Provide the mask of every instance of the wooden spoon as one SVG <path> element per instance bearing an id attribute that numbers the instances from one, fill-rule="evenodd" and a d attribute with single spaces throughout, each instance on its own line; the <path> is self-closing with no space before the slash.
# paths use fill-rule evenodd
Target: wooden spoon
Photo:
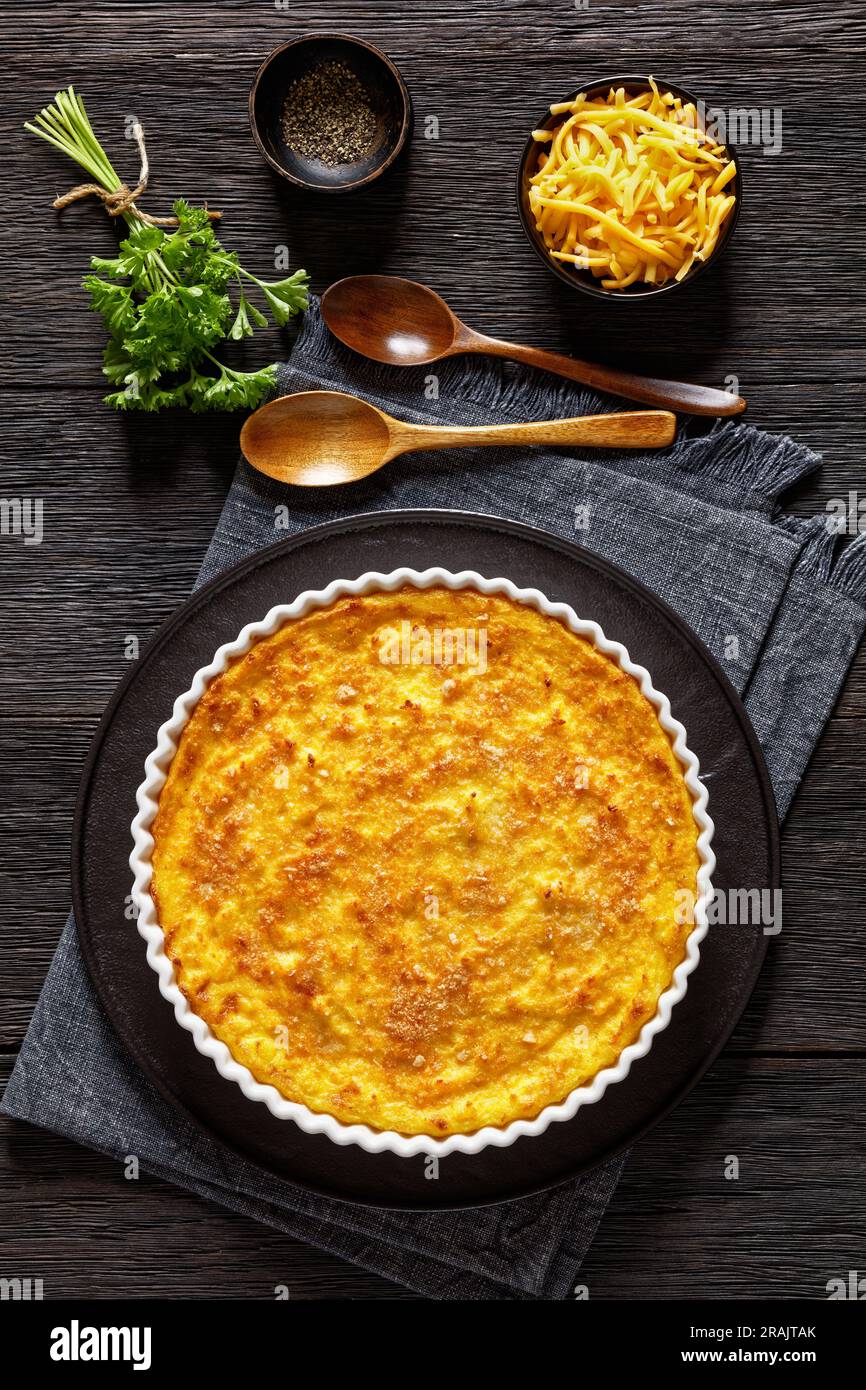
<path id="1" fill-rule="evenodd" d="M 322 315 L 333 334 L 353 350 L 382 363 L 405 366 L 427 364 L 461 353 L 484 353 L 516 360 L 625 398 L 686 413 L 718 417 L 738 415 L 746 408 L 745 399 L 714 388 L 646 377 L 540 349 L 495 339 L 474 331 L 457 318 L 443 299 L 428 287 L 406 279 L 377 275 L 359 275 L 340 280 L 327 290 L 321 300 Z"/>
<path id="2" fill-rule="evenodd" d="M 437 450 L 463 446 L 544 444 L 623 448 L 660 447 L 672 443 L 676 427 L 675 415 L 661 411 L 630 412 L 538 422 L 477 427 L 417 425 L 399 421 L 360 398 L 336 391 L 310 391 L 283 396 L 261 407 L 247 419 L 240 434 L 241 449 L 252 467 L 279 481 L 305 486 L 325 486 L 349 482 L 369 475 L 400 454 L 417 450 Z"/>

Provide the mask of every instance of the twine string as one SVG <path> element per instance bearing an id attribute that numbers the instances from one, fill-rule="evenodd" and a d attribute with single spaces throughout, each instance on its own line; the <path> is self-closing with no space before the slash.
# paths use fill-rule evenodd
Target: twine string
<path id="1" fill-rule="evenodd" d="M 136 205 L 138 199 L 146 192 L 149 176 L 149 164 L 142 125 L 137 121 L 132 128 L 138 147 L 140 158 L 140 173 L 136 186 L 131 189 L 123 182 L 116 190 L 107 190 L 102 185 L 91 183 L 79 184 L 55 199 L 52 205 L 58 211 L 86 197 L 95 196 L 100 200 L 110 216 L 117 217 L 132 211 L 137 218 L 149 225 L 171 227 L 179 226 L 179 219 L 174 215 L 160 217 L 145 212 Z M 221 218 L 221 212 L 206 210 L 209 218 L 216 219 Z"/>

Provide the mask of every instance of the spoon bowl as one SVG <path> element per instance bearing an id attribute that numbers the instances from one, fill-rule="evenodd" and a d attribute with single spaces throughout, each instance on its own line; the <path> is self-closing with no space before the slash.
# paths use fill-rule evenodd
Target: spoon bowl
<path id="1" fill-rule="evenodd" d="M 385 364 L 403 366 L 428 364 L 452 353 L 460 336 L 460 323 L 443 299 L 427 286 L 397 277 L 378 275 L 360 275 L 344 279 L 330 286 L 321 299 L 321 312 L 329 328 L 344 343 L 357 352 Z"/>
<path id="2" fill-rule="evenodd" d="M 241 449 L 248 461 L 261 472 L 279 481 L 301 485 L 327 486 L 359 479 L 373 472 L 385 462 L 390 441 L 390 432 L 386 417 L 372 405 L 356 397 L 339 392 L 311 391 L 281 397 L 263 406 L 247 419 L 241 431 Z"/>

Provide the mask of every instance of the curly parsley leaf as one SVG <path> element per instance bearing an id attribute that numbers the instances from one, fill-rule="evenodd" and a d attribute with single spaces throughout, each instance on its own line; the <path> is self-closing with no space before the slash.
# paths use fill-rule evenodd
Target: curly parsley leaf
<path id="1" fill-rule="evenodd" d="M 232 409 L 257 405 L 275 388 L 275 364 L 250 372 L 233 371 L 214 355 L 223 341 L 246 339 L 270 322 L 264 308 L 275 323 L 283 325 L 291 314 L 306 307 L 308 278 L 303 270 L 276 282 L 265 282 L 245 269 L 236 255 L 223 249 L 207 211 L 180 199 L 173 205 L 178 226 L 169 229 L 154 224 L 132 204 L 122 214 L 128 230 L 114 257 L 94 256 L 84 284 L 93 308 L 103 319 L 108 339 L 103 355 L 103 373 L 115 389 L 105 399 L 117 409 L 153 411 L 180 404 L 197 409 Z M 70 86 L 24 127 L 70 157 L 105 192 L 116 193 L 123 184 L 92 128 L 81 97 Z M 255 294 L 262 295 L 262 309 L 252 302 Z"/>
<path id="2" fill-rule="evenodd" d="M 109 338 L 104 354 L 103 372 L 118 389 L 105 398 L 116 409 L 153 411 L 172 405 L 185 405 L 193 409 L 234 409 L 258 405 L 275 386 L 275 364 L 253 372 L 234 371 L 218 361 L 210 351 L 227 338 L 236 341 L 253 336 L 255 328 L 267 326 L 268 318 L 240 288 L 235 306 L 228 289 L 245 280 L 260 290 L 276 324 L 285 324 L 292 313 L 306 306 L 308 276 L 301 270 L 277 282 L 266 282 L 245 271 L 234 254 L 224 252 L 205 212 L 180 200 L 174 205 L 179 227 L 170 231 L 143 225 L 134 227 L 120 245 L 116 259 L 93 257 L 91 274 L 84 280 L 94 310 L 102 316 Z"/>
<path id="3" fill-rule="evenodd" d="M 224 252 L 204 211 L 179 200 L 174 207 L 180 225 L 169 233 L 154 227 L 137 228 L 122 242 L 117 259 L 93 258 L 92 273 L 85 281 L 94 310 L 102 316 L 109 338 L 102 371 L 118 389 L 105 398 L 116 409 L 152 411 L 181 404 L 194 410 L 233 409 L 258 405 L 273 389 L 277 372 L 274 364 L 254 372 L 234 371 L 214 358 L 211 351 L 227 338 L 236 341 L 250 337 L 269 320 L 241 288 L 234 306 L 228 288 L 244 279 L 260 290 L 276 324 L 286 324 L 291 314 L 306 306 L 308 277 L 302 270 L 277 282 L 265 282 L 245 271 L 234 254 Z"/>
<path id="4" fill-rule="evenodd" d="M 275 324 L 284 325 L 293 313 L 306 307 L 308 278 L 302 270 L 278 282 L 266 282 L 244 270 L 236 255 L 224 251 L 205 212 L 179 199 L 173 206 L 179 225 L 170 230 L 143 224 L 134 225 L 113 258 L 93 257 L 83 287 L 89 292 L 91 305 L 103 320 L 109 338 L 103 356 L 103 373 L 117 389 L 104 398 L 115 409 L 153 411 L 176 405 L 198 410 L 255 407 L 272 391 L 277 377 L 275 363 L 254 372 L 238 372 L 219 362 L 211 353 L 225 339 L 241 341 L 269 323 L 266 315 L 240 286 L 245 281 L 260 292 Z M 237 303 L 232 303 L 231 286 L 237 287 Z"/>

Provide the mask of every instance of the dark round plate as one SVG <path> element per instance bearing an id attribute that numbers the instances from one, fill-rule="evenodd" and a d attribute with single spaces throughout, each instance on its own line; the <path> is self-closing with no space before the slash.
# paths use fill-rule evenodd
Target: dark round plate
<path id="1" fill-rule="evenodd" d="M 753 989 L 767 946 L 760 926 L 711 926 L 684 1000 L 675 1007 L 670 1024 L 623 1082 L 610 1086 L 601 1100 L 539 1135 L 472 1156 L 453 1154 L 440 1161 L 438 1182 L 425 1178 L 423 1156 L 407 1159 L 337 1145 L 271 1116 L 264 1104 L 249 1101 L 200 1054 L 161 996 L 141 938 L 123 910 L 132 884 L 128 861 L 136 790 L 159 727 L 196 670 L 249 622 L 302 591 L 373 570 L 439 565 L 455 571 L 467 568 L 539 589 L 551 600 L 565 601 L 621 642 L 669 697 L 708 782 L 717 856 L 716 888 L 776 888 L 779 875 L 778 829 L 770 784 L 754 731 L 735 692 L 698 639 L 674 613 L 630 578 L 576 545 L 520 523 L 464 513 L 431 510 L 366 514 L 313 528 L 259 553 L 199 590 L 159 631 L 106 710 L 86 766 L 76 813 L 72 868 L 74 909 L 85 959 L 107 1015 L 140 1067 L 165 1096 L 207 1134 L 264 1169 L 327 1195 L 363 1204 L 427 1209 L 480 1205 L 527 1194 L 579 1175 L 631 1144 L 664 1116 L 694 1086 L 730 1035 Z"/>

